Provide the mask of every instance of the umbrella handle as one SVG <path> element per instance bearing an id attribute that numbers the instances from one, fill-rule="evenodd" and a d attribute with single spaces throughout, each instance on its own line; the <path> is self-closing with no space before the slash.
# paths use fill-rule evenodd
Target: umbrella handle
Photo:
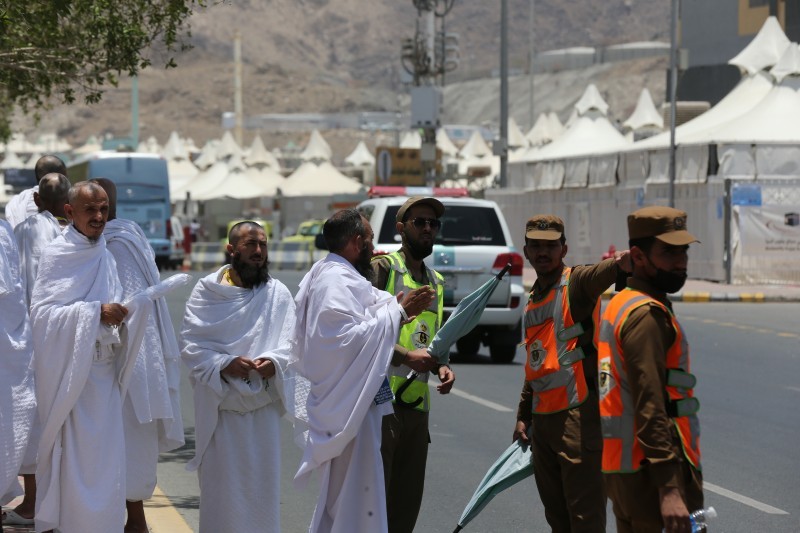
<path id="1" fill-rule="evenodd" d="M 411 408 L 415 408 L 423 402 L 423 398 L 419 397 L 415 400 L 408 402 L 404 401 L 402 398 L 403 393 L 408 389 L 411 384 L 419 375 L 415 372 L 411 372 L 406 380 L 397 390 L 395 394 L 395 402 L 399 404 L 404 407 Z"/>
<path id="2" fill-rule="evenodd" d="M 462 530 L 462 526 L 460 525 L 458 525 L 454 531 L 453 533 L 458 533 Z"/>
<path id="3" fill-rule="evenodd" d="M 501 280 L 508 271 L 512 268 L 512 264 L 508 262 L 505 266 L 496 276 L 498 280 Z"/>

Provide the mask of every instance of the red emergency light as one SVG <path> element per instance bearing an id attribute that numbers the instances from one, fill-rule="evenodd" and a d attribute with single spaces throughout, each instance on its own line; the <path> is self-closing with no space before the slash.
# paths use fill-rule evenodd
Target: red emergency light
<path id="1" fill-rule="evenodd" d="M 404 196 L 453 197 L 468 197 L 469 195 L 467 188 L 422 187 L 420 186 L 374 186 L 369 189 L 368 194 L 369 198 Z"/>

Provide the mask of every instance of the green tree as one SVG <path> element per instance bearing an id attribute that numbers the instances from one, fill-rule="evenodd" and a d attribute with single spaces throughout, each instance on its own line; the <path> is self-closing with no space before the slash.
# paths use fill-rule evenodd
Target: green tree
<path id="1" fill-rule="evenodd" d="M 95 103 L 102 98 L 104 88 L 116 85 L 121 74 L 132 76 L 156 61 L 168 68 L 176 66 L 173 55 L 190 47 L 188 40 L 191 36 L 188 20 L 195 8 L 206 6 L 205 0 L 0 0 L 0 138 L 5 139 L 10 135 L 10 119 L 15 106 L 24 111 L 39 113 L 57 98 L 71 104 L 80 96 L 87 103 Z"/>

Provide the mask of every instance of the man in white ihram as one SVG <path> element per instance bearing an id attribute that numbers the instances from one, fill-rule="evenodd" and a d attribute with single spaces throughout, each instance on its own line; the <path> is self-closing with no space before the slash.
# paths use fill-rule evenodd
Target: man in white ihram
<path id="1" fill-rule="evenodd" d="M 309 531 L 339 533 L 380 533 L 388 530 L 381 448 L 382 417 L 393 411 L 391 390 L 386 376 L 401 322 L 412 318 L 430 305 L 433 291 L 419 289 L 398 297 L 374 288 L 369 280 L 373 271 L 370 264 L 373 248 L 373 232 L 368 221 L 352 208 L 335 213 L 324 225 L 323 234 L 330 252 L 326 258 L 316 263 L 302 281 L 297 296 L 296 360 L 290 365 L 311 382 L 307 403 L 309 433 L 304 455 L 295 479 L 297 487 L 305 487 L 312 472 L 319 471 L 320 493 Z"/>
<path id="2" fill-rule="evenodd" d="M 180 392 L 180 354 L 165 298 L 159 298 L 146 304 L 150 310 L 143 339 L 128 388 L 128 394 L 124 397 L 122 415 L 125 438 L 126 466 L 126 500 L 127 520 L 124 533 L 148 533 L 143 501 L 151 498 L 157 482 L 158 454 L 184 446 L 184 435 L 179 398 Z M 108 249 L 114 257 L 123 291 L 122 298 L 127 300 L 146 289 L 159 283 L 160 279 L 154 252 L 146 236 L 137 223 L 116 217 L 117 190 L 114 182 L 104 177 L 90 180 L 104 188 L 109 200 L 109 212 L 104 234 Z"/>
<path id="3" fill-rule="evenodd" d="M 294 390 L 295 376 L 287 370 L 295 326 L 295 310 L 290 291 L 279 281 L 269 277 L 266 233 L 260 225 L 250 220 L 232 226 L 227 248 L 233 263 L 201 279 L 195 287 L 187 303 L 181 334 L 182 357 L 190 372 L 190 381 L 193 387 L 196 426 L 195 456 L 186 468 L 198 471 L 200 486 L 200 533 L 280 533 L 280 416 L 285 410 L 294 415 L 293 393 L 284 394 L 284 389 Z"/>
<path id="4" fill-rule="evenodd" d="M 61 173 L 48 173 L 41 178 L 37 191 L 33 191 L 33 199 L 38 211 L 35 215 L 29 216 L 17 224 L 13 230 L 19 252 L 19 265 L 23 280 L 26 312 L 29 311 L 31 295 L 38 270 L 39 259 L 44 248 L 61 233 L 68 222 L 64 210 L 70 185 L 69 180 Z M 40 425 L 37 417 L 34 417 L 27 449 L 20 470 L 24 483 L 25 498 L 16 507 L 5 512 L 3 520 L 6 525 L 33 525 L 36 495 L 36 486 L 35 473 L 39 439 Z M 38 167 L 42 161 L 48 160 L 42 157 L 37 164 Z"/>
<path id="5" fill-rule="evenodd" d="M 10 224 L 4 220 L 0 220 L 0 392 L 0 408 L 3 414 L 0 418 L 0 455 L 3 459 L 0 463 L 0 504 L 5 504 L 18 495 L 17 475 L 22 462 L 36 408 L 33 375 L 31 367 L 32 349 L 32 340 L 17 250 Z"/>
<path id="6" fill-rule="evenodd" d="M 138 353 L 147 317 L 147 308 L 139 305 L 127 307 L 121 304 L 122 293 L 113 256 L 108 252 L 103 234 L 108 210 L 108 197 L 97 184 L 82 182 L 71 187 L 65 209 L 74 222 L 42 252 L 31 304 L 31 319 L 35 353 L 42 355 L 35 358 L 36 392 L 39 416 L 42 424 L 36 473 L 37 483 L 35 526 L 37 532 L 52 530 L 65 533 L 118 533 L 123 531 L 125 515 L 125 444 L 122 423 L 122 396 Z"/>

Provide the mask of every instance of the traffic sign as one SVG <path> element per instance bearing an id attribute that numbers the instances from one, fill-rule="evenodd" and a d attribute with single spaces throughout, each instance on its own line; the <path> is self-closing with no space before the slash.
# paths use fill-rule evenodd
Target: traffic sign
<path id="1" fill-rule="evenodd" d="M 388 184 L 392 171 L 392 153 L 387 149 L 382 149 L 378 151 L 377 164 L 377 172 L 382 184 Z"/>

